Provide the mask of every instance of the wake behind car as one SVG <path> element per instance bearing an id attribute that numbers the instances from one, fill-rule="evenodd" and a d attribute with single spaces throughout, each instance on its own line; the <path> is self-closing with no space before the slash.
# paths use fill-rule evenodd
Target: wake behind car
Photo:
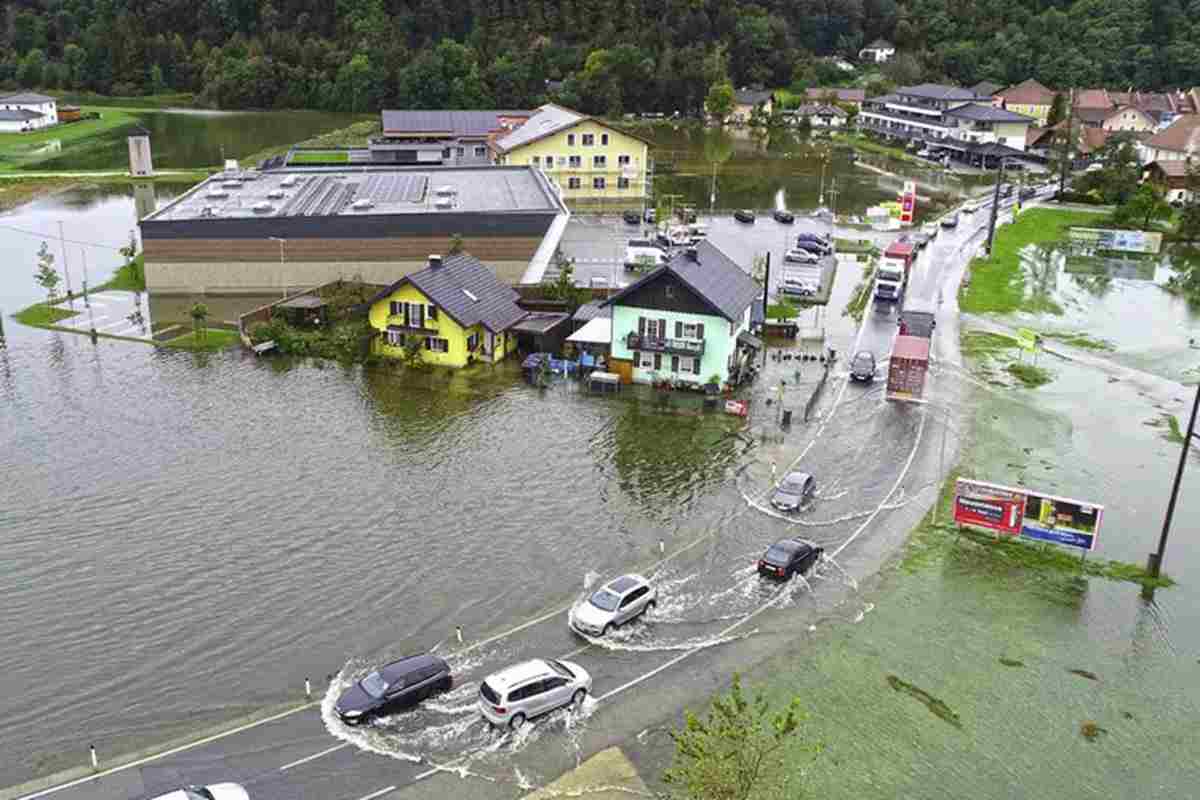
<path id="1" fill-rule="evenodd" d="M 813 476 L 805 472 L 794 471 L 786 474 L 772 495 L 770 502 L 773 507 L 782 511 L 798 511 L 805 501 L 811 498 L 815 491 L 815 480 Z"/>
<path id="2" fill-rule="evenodd" d="M 152 799 L 155 800 L 250 800 L 247 792 L 241 785 L 234 783 L 217 783 L 204 786 L 185 786 Z"/>
<path id="3" fill-rule="evenodd" d="M 798 539 L 784 539 L 771 546 L 757 564 L 759 574 L 767 577 L 785 580 L 796 574 L 804 574 L 818 561 L 823 553 L 823 548 L 810 545 Z"/>
<path id="4" fill-rule="evenodd" d="M 363 722 L 373 716 L 413 705 L 428 697 L 452 688 L 453 680 L 448 663 L 436 656 L 427 654 L 403 658 L 370 673 L 342 693 L 335 705 L 335 711 L 343 722 L 352 725 Z"/>
<path id="5" fill-rule="evenodd" d="M 739 222 L 750 224 L 755 223 L 755 214 L 753 210 L 747 209 L 741 209 L 734 212 L 734 219 Z"/>
<path id="6" fill-rule="evenodd" d="M 621 576 L 611 581 L 592 594 L 588 600 L 571 609 L 568 620 L 571 628 L 585 635 L 607 635 L 613 628 L 631 620 L 648 610 L 656 606 L 657 592 L 642 575 L 631 574 Z"/>
<path id="7" fill-rule="evenodd" d="M 586 671 L 573 662 L 549 659 L 532 659 L 488 676 L 480 685 L 478 706 L 484 719 L 493 725 L 506 725 L 514 729 L 520 729 L 527 720 L 565 706 L 580 707 L 591 688 L 591 678 Z"/>

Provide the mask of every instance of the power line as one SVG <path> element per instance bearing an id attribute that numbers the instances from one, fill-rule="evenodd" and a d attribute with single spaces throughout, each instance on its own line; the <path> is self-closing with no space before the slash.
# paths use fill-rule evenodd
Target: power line
<path id="1" fill-rule="evenodd" d="M 0 224 L 0 229 L 9 230 L 47 240 L 55 238 L 53 234 L 42 232 L 33 231 L 13 226 Z M 77 240 L 65 239 L 64 241 L 68 243 L 84 246 L 96 247 L 120 252 L 121 247 L 107 244 Z"/>

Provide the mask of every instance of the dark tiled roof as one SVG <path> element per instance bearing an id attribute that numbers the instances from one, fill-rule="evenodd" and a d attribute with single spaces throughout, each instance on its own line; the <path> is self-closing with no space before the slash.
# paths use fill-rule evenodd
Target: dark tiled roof
<path id="1" fill-rule="evenodd" d="M 525 317 L 512 326 L 511 330 L 534 334 L 544 334 L 552 330 L 560 324 L 568 320 L 569 316 L 564 312 L 528 312 Z"/>
<path id="2" fill-rule="evenodd" d="M 532 115 L 531 111 L 507 110 L 383 110 L 382 123 L 384 133 L 406 133 L 411 134 L 434 133 L 444 133 L 459 137 L 486 137 L 489 133 L 502 130 L 500 117 L 528 117 Z"/>
<path id="3" fill-rule="evenodd" d="M 806 90 L 806 97 L 811 100 L 824 100 L 832 95 L 836 100 L 844 102 L 861 103 L 865 98 L 865 90 L 852 88 L 810 88 Z"/>
<path id="4" fill-rule="evenodd" d="M 8 95 L 0 96 L 0 103 L 25 104 L 41 104 L 54 102 L 55 98 L 38 93 L 28 92 L 16 93 Z"/>
<path id="5" fill-rule="evenodd" d="M 374 297 L 372 303 L 385 299 L 403 285 L 412 284 L 441 310 L 448 314 L 465 329 L 480 322 L 491 332 L 502 332 L 523 318 L 526 312 L 517 305 L 518 293 L 511 287 L 500 281 L 491 269 L 472 256 L 465 254 L 446 256 L 441 266 L 430 267 L 402 278 Z"/>
<path id="6" fill-rule="evenodd" d="M 607 318 L 611 317 L 611 308 L 603 305 L 603 301 L 599 300 L 592 300 L 578 307 L 572 317 L 575 322 L 587 322 L 595 318 Z"/>
<path id="7" fill-rule="evenodd" d="M 756 105 L 766 103 L 772 96 L 771 90 L 767 89 L 755 89 L 743 88 L 735 91 L 735 102 L 740 105 Z"/>
<path id="8" fill-rule="evenodd" d="M 1035 121 L 1030 117 L 993 106 L 987 106 L 971 103 L 944 111 L 947 116 L 985 122 L 1023 122 L 1030 123 Z"/>
<path id="9" fill-rule="evenodd" d="M 1102 123 L 1112 114 L 1113 108 L 1111 107 L 1102 108 L 1090 107 L 1077 107 L 1074 111 L 1074 118 L 1084 123 L 1098 124 Z"/>
<path id="10" fill-rule="evenodd" d="M 0 109 L 0 121 L 27 121 L 44 117 L 44 114 L 27 109 Z"/>
<path id="11" fill-rule="evenodd" d="M 969 88 L 978 96 L 989 96 L 997 94 L 1003 87 L 1002 85 L 987 81 L 983 81 Z"/>
<path id="12" fill-rule="evenodd" d="M 709 241 L 703 241 L 697 246 L 695 260 L 685 252 L 676 254 L 670 261 L 605 301 L 605 305 L 618 304 L 621 298 L 669 273 L 674 275 L 700 298 L 712 307 L 717 314 L 733 322 L 740 321 L 747 308 L 761 293 L 760 288 L 745 270 Z"/>
<path id="13" fill-rule="evenodd" d="M 895 93 L 901 95 L 907 95 L 936 100 L 957 100 L 968 101 L 976 99 L 974 92 L 968 89 L 937 84 L 927 83 L 918 85 L 896 88 Z"/>

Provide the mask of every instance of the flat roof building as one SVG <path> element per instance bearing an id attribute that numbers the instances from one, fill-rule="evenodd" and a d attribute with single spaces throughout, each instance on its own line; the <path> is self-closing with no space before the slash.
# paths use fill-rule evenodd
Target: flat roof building
<path id="1" fill-rule="evenodd" d="M 424 268 L 431 253 L 449 253 L 455 236 L 460 238 L 464 249 L 495 268 L 500 279 L 515 284 L 537 259 L 549 260 L 569 214 L 556 189 L 537 168 L 473 167 L 322 169 L 277 170 L 268 172 L 227 170 L 206 180 L 141 221 L 148 290 L 164 293 L 262 293 L 315 286 L 342 278 L 388 285 L 409 272 Z"/>

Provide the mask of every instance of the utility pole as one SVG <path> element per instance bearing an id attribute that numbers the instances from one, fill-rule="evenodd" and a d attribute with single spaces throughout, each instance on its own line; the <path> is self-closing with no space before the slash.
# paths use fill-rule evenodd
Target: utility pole
<path id="1" fill-rule="evenodd" d="M 72 295 L 71 283 L 67 260 L 67 251 L 65 245 L 65 239 L 63 231 L 63 221 L 58 221 L 60 236 L 60 248 L 62 252 L 63 260 L 63 266 L 66 285 L 68 298 Z"/>
<path id="2" fill-rule="evenodd" d="M 1059 188 L 1059 194 L 1065 192 L 1066 179 L 1070 160 L 1071 148 L 1073 144 L 1073 112 L 1074 108 L 1073 95 L 1073 89 L 1068 89 L 1068 112 L 1067 127 L 1061 158 Z"/>
<path id="3" fill-rule="evenodd" d="M 1185 437 L 1176 474 L 1167 509 L 1163 527 L 1157 551 L 1150 554 L 1147 565 L 1147 572 L 1150 576 L 1155 578 L 1159 577 L 1162 563 L 1179 491 L 1192 439 L 1196 436 L 1195 427 L 1197 412 L 1200 407 L 1200 385 L 1197 391 Z"/>
<path id="4" fill-rule="evenodd" d="M 987 255 L 991 255 L 1000 199 L 1000 189 L 1004 174 L 1005 159 L 1001 157 L 996 179 L 994 190 L 994 195 L 992 203 L 989 224 L 986 246 Z"/>

